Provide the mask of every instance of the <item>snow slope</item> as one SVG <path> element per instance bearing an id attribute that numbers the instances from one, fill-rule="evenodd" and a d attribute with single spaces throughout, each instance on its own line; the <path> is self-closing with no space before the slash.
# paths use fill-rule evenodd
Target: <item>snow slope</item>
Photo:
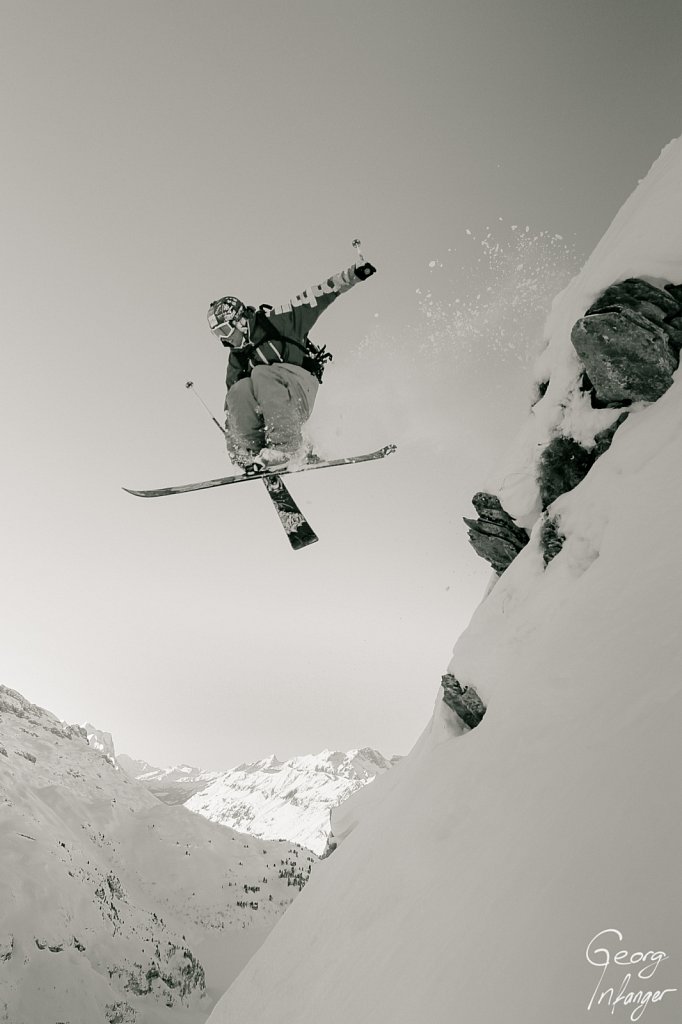
<path id="1" fill-rule="evenodd" d="M 0 685 L 0 1023 L 5 1024 L 94 1024 L 101 1021 L 110 1024 L 199 1024 L 298 892 L 293 876 L 305 881 L 315 858 L 290 844 L 258 841 L 217 826 L 181 808 L 167 806 L 118 768 L 110 735 L 90 727 L 70 727 L 15 692 Z"/>
<path id="2" fill-rule="evenodd" d="M 370 747 L 344 753 L 325 750 L 319 754 L 296 757 L 282 762 L 275 757 L 239 766 L 222 774 L 186 802 L 185 806 L 211 820 L 251 835 L 269 839 L 286 839 L 308 848 L 320 856 L 325 851 L 330 833 L 330 812 L 350 795 L 390 769 L 393 763 Z"/>
<path id="3" fill-rule="evenodd" d="M 530 542 L 488 594 L 455 647 L 450 668 L 463 685 L 473 684 L 489 706 L 481 725 L 468 733 L 437 695 L 435 715 L 408 758 L 341 808 L 333 822 L 341 842 L 212 1013 L 209 1024 L 416 1024 L 570 1024 L 647 1019 L 654 1024 L 677 1024 L 682 1019 L 681 834 L 679 815 L 682 563 L 682 383 L 679 370 L 672 388 L 653 405 L 636 407 L 582 483 L 552 505 L 567 538 L 561 553 L 544 569 L 536 523 Z M 539 515 L 535 471 L 538 451 L 555 429 L 588 443 L 614 410 L 593 410 L 577 386 L 581 370 L 570 343 L 570 327 L 607 285 L 632 275 L 682 282 L 682 140 L 668 146 L 619 214 L 583 270 L 554 303 L 536 379 L 551 382 L 489 486 L 529 528 Z"/>

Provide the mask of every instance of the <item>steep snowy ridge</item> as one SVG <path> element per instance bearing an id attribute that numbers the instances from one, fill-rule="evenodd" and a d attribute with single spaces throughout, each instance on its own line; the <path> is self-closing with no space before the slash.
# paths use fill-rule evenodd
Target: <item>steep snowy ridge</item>
<path id="1" fill-rule="evenodd" d="M 609 449 L 596 460 L 582 482 L 556 500 L 549 510 L 562 526 L 563 546 L 548 563 L 543 557 L 537 476 L 539 451 L 553 435 L 571 436 L 587 446 L 614 417 L 614 409 L 594 408 L 580 382 L 582 368 L 571 343 L 571 328 L 607 286 L 635 275 L 659 285 L 682 283 L 682 139 L 670 144 L 619 214 L 581 273 L 555 302 L 535 380 L 545 388 L 489 488 L 530 533 L 530 540 L 488 592 L 455 647 L 448 671 L 483 696 L 488 712 L 471 732 L 437 695 L 434 715 L 409 757 L 334 812 L 334 831 L 341 843 L 211 1014 L 210 1024 L 380 1024 L 497 1024 L 593 1024 L 634 1021 L 675 1024 L 682 1018 L 682 937 L 679 926 L 682 849 L 679 820 L 680 734 L 682 723 L 682 545 L 679 538 L 682 519 L 682 382 L 679 369 L 663 397 L 631 406 Z"/>
<path id="2" fill-rule="evenodd" d="M 116 766 L 112 737 L 92 727 L 69 726 L 14 691 L 0 685 L 0 1021 L 4 1024 L 40 1024 L 44 1022 L 161 1024 L 165 1020 L 199 1024 L 308 878 L 315 857 L 289 843 L 267 843 L 217 826 L 181 808 L 167 806 Z"/>
<path id="3" fill-rule="evenodd" d="M 323 751 L 319 754 L 302 756 L 281 762 L 275 756 L 249 764 L 245 764 L 221 774 L 187 801 L 185 806 L 211 820 L 251 835 L 269 839 L 286 839 L 308 848 L 320 856 L 326 850 L 330 832 L 330 812 L 352 794 L 391 768 L 393 762 L 370 747 L 347 752 Z"/>

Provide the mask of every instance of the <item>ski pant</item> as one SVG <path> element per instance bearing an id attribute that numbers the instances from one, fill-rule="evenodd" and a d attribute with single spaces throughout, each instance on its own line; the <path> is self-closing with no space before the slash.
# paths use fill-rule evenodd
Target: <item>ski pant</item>
<path id="1" fill-rule="evenodd" d="M 293 454 L 302 446 L 302 427 L 312 412 L 319 384 L 316 378 L 301 367 L 287 362 L 269 365 L 256 366 L 249 377 L 237 381 L 228 391 L 225 404 L 226 416 L 226 436 L 228 452 L 236 461 L 257 453 L 265 446 L 284 451 L 288 456 Z"/>

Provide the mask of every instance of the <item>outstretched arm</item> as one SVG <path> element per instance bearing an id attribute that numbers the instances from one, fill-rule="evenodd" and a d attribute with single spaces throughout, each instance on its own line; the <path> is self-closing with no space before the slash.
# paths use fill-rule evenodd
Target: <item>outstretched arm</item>
<path id="1" fill-rule="evenodd" d="M 285 304 L 274 308 L 269 317 L 281 334 L 296 340 L 302 340 L 308 333 L 318 318 L 338 296 L 347 291 L 360 281 L 364 280 L 375 272 L 375 268 L 369 263 L 355 265 L 330 277 L 318 285 L 308 288 Z"/>

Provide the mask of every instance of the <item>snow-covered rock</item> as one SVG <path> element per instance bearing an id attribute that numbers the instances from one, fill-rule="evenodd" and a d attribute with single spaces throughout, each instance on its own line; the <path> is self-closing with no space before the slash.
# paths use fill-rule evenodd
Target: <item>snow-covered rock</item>
<path id="1" fill-rule="evenodd" d="M 592 1024 L 646 1020 L 654 1024 L 673 1024 L 681 1014 L 682 935 L 680 928 L 682 838 L 679 820 L 680 736 L 682 721 L 682 543 L 682 379 L 678 368 L 672 385 L 654 404 L 634 403 L 608 449 L 573 489 L 554 500 L 549 510 L 560 524 L 563 542 L 548 563 L 543 558 L 537 460 L 558 433 L 589 448 L 620 411 L 594 407 L 580 385 L 583 370 L 571 340 L 572 328 L 599 295 L 616 282 L 637 277 L 657 285 L 682 283 L 682 139 L 670 144 L 624 206 L 580 274 L 555 301 L 546 326 L 547 345 L 536 370 L 536 380 L 546 386 L 508 455 L 484 487 L 530 534 L 530 540 L 488 592 L 454 649 L 448 672 L 481 695 L 488 711 L 471 732 L 437 695 L 434 716 L 408 758 L 346 802 L 333 816 L 338 847 L 227 993 L 210 1018 L 210 1024 L 369 1024 L 374 1022 L 448 1024 Z"/>
<path id="2" fill-rule="evenodd" d="M 86 734 L 89 745 L 94 749 L 99 751 L 113 766 L 118 767 L 113 739 L 111 734 L 98 729 L 89 723 L 84 723 L 82 727 Z"/>
<path id="3" fill-rule="evenodd" d="M 330 812 L 350 795 L 390 769 L 393 762 L 370 747 L 346 752 L 323 751 L 319 754 L 302 756 L 280 762 L 275 756 L 249 764 L 243 764 L 219 775 L 187 801 L 185 806 L 211 820 L 251 835 L 269 839 L 286 839 L 308 848 L 320 855 L 326 850 L 330 832 Z"/>
<path id="4" fill-rule="evenodd" d="M 76 1024 L 122 1021 L 157 1024 L 167 1020 L 199 1024 L 306 881 L 315 858 L 289 843 L 268 843 L 221 828 L 179 807 L 169 807 L 115 766 L 110 736 L 91 727 L 69 726 L 9 688 L 0 686 L 0 1020 L 5 1024 L 37 1024 L 60 1021 Z"/>

